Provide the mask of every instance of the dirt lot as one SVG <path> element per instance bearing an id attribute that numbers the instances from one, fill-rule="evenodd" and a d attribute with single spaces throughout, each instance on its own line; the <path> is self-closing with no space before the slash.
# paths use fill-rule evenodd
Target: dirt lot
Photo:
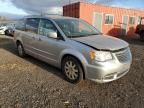
<path id="1" fill-rule="evenodd" d="M 13 43 L 12 39 L 4 38 L 0 38 L 0 108 L 40 108 L 144 108 L 144 42 L 140 42 L 137 40 L 133 40 L 129 41 L 133 56 L 133 62 L 132 67 L 130 71 L 127 75 L 120 79 L 116 81 L 106 84 L 99 84 L 86 80 L 79 84 L 75 85 L 71 84 L 64 80 L 62 73 L 57 69 L 45 63 L 35 59 L 29 56 L 23 59 L 17 56 L 17 53 Z"/>

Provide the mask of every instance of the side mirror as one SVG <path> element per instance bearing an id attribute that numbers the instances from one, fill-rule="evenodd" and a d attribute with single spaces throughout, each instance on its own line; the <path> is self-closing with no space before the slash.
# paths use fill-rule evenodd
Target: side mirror
<path id="1" fill-rule="evenodd" d="M 55 31 L 49 31 L 47 35 L 48 37 L 56 39 L 58 38 L 57 32 Z"/>

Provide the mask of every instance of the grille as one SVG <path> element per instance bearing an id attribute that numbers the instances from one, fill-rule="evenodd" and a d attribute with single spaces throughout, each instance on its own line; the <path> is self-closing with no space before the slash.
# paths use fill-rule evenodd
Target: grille
<path id="1" fill-rule="evenodd" d="M 121 63 L 126 62 L 130 60 L 130 53 L 129 49 L 126 49 L 124 50 L 117 53 L 116 52 L 117 59 L 118 57 L 119 62 L 123 62 Z"/>

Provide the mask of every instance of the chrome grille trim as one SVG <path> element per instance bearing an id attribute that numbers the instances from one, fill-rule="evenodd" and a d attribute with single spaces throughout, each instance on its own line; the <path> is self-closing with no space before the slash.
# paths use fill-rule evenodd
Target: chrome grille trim
<path id="1" fill-rule="evenodd" d="M 130 52 L 129 48 L 128 48 L 124 50 L 116 53 L 116 56 L 119 61 L 119 62 L 123 63 L 129 61 L 130 59 Z"/>

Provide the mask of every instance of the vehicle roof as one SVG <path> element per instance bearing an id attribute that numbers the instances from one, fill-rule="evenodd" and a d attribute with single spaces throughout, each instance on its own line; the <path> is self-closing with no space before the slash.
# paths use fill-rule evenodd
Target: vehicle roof
<path id="1" fill-rule="evenodd" d="M 31 16 L 26 16 L 23 18 L 40 18 L 53 19 L 75 19 L 77 18 L 68 17 L 60 15 L 29 15 Z"/>

